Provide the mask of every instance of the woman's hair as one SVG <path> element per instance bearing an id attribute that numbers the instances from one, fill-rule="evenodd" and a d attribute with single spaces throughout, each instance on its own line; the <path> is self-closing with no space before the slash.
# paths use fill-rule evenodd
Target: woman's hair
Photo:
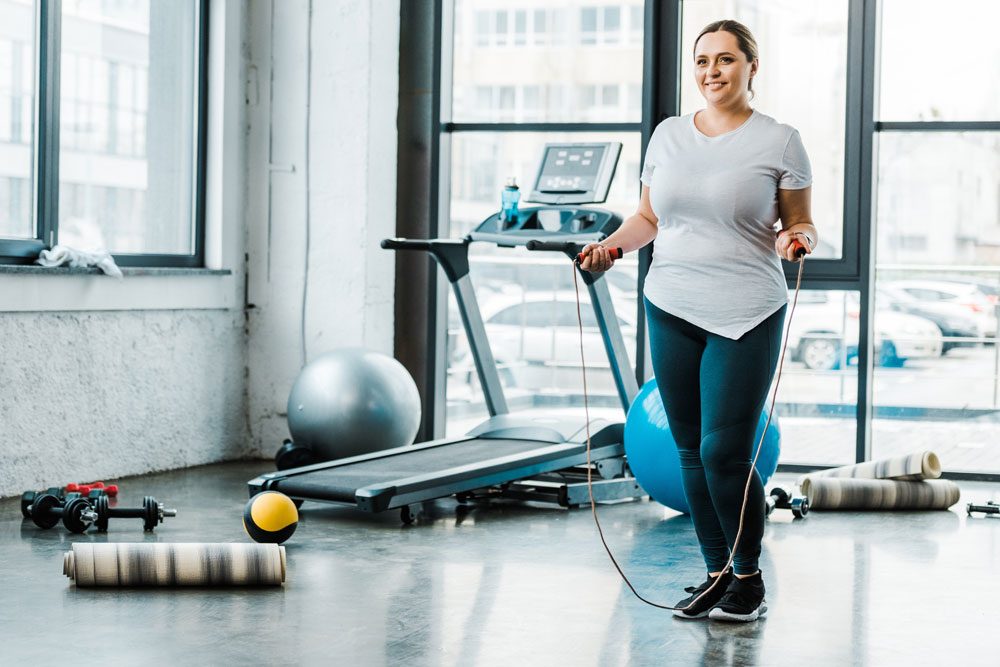
<path id="1" fill-rule="evenodd" d="M 740 49 L 751 63 L 753 61 L 759 57 L 757 43 L 750 30 L 745 25 L 734 20 L 728 19 L 713 22 L 704 27 L 696 39 L 694 43 L 693 51 L 701 37 L 708 33 L 724 31 L 733 34 L 736 38 Z M 753 94 L 751 78 L 748 84 L 748 90 Z"/>

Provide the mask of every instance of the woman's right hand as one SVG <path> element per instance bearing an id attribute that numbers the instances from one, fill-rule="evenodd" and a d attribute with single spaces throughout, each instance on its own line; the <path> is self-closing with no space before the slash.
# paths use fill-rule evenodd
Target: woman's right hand
<path id="1" fill-rule="evenodd" d="M 584 247 L 581 253 L 584 258 L 580 265 L 581 269 L 589 271 L 593 273 L 601 273 L 610 269 L 613 265 L 615 261 L 612 256 L 609 248 L 599 243 L 591 243 Z"/>

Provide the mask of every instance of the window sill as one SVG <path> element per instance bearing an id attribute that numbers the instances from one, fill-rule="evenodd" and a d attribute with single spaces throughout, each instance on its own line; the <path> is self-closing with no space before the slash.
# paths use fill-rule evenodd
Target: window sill
<path id="1" fill-rule="evenodd" d="M 31 265 L 0 265 L 0 312 L 140 310 L 231 309 L 237 306 L 236 278 L 231 270 L 223 269 L 156 267 L 120 267 L 125 278 L 119 280 L 105 275 L 97 268 L 42 267 Z"/>

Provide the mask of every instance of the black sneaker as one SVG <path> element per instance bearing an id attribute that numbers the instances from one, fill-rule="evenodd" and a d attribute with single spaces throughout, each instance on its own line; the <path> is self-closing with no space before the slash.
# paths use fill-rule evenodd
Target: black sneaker
<path id="1" fill-rule="evenodd" d="M 763 617 L 767 611 L 767 607 L 765 599 L 765 589 L 761 573 L 759 572 L 753 576 L 743 579 L 733 577 L 727 590 L 720 600 L 709 612 L 709 618 L 716 620 L 739 622 L 751 622 Z"/>
<path id="2" fill-rule="evenodd" d="M 675 605 L 678 609 L 673 610 L 674 615 L 681 618 L 692 619 L 707 617 L 711 608 L 725 595 L 733 577 L 732 572 L 728 570 L 720 575 L 722 580 L 715 586 L 709 594 L 705 596 L 687 611 L 682 610 L 689 605 L 713 584 L 717 578 L 710 575 L 705 582 L 697 586 L 684 588 L 685 592 L 690 593 L 690 596 L 682 600 Z"/>

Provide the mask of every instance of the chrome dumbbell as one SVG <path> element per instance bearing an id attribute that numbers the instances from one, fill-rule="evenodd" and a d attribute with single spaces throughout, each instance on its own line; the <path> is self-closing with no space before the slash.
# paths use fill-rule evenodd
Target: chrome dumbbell
<path id="1" fill-rule="evenodd" d="M 766 515 L 770 515 L 775 508 L 791 510 L 795 518 L 803 518 L 808 514 L 809 508 L 809 504 L 808 497 L 794 497 L 781 487 L 774 487 L 765 499 L 766 505 Z"/>

